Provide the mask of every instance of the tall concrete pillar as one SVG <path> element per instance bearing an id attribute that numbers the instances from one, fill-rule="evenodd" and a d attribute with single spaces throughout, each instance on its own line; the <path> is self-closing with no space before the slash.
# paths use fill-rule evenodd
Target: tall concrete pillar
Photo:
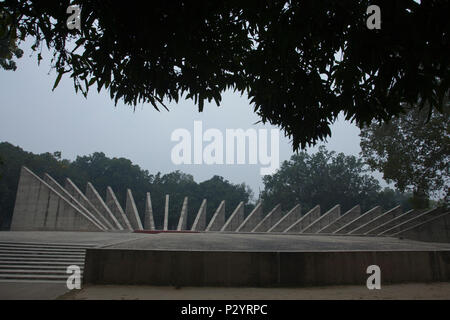
<path id="1" fill-rule="evenodd" d="M 308 226 L 314 221 L 320 217 L 320 205 L 317 205 L 290 226 L 283 231 L 283 232 L 288 233 L 300 233 Z"/>
<path id="2" fill-rule="evenodd" d="M 124 230 L 124 228 L 111 211 L 97 191 L 93 185 L 89 182 L 88 181 L 86 188 L 86 196 L 90 201 L 97 209 L 98 211 L 102 212 L 105 217 L 115 226 L 115 229 L 120 230 Z"/>
<path id="3" fill-rule="evenodd" d="M 377 226 L 381 225 L 386 222 L 402 214 L 402 211 L 400 206 L 398 206 L 376 217 L 370 221 L 367 222 L 361 226 L 351 232 L 351 234 L 364 234 Z"/>
<path id="4" fill-rule="evenodd" d="M 269 232 L 282 232 L 285 230 L 295 222 L 301 218 L 301 208 L 300 204 L 298 204 L 288 212 L 277 222 L 266 231 Z"/>
<path id="5" fill-rule="evenodd" d="M 166 231 L 168 230 L 168 224 L 169 206 L 169 195 L 166 195 L 165 198 L 165 204 L 164 219 L 163 230 Z"/>
<path id="6" fill-rule="evenodd" d="M 125 230 L 128 230 L 132 231 L 133 229 L 121 206 L 116 197 L 111 187 L 109 186 L 107 187 L 106 198 L 106 203 L 107 205 L 118 221 L 120 221 L 121 225 L 123 225 Z"/>
<path id="7" fill-rule="evenodd" d="M 326 226 L 317 232 L 319 233 L 331 233 L 335 231 L 351 221 L 357 218 L 361 213 L 360 205 L 356 205 L 356 206 L 352 208 L 339 217 L 338 219 Z"/>
<path id="8" fill-rule="evenodd" d="M 87 215 L 76 206 L 71 203 L 62 195 L 47 183 L 25 167 L 22 166 L 11 225 L 11 231 L 103 231 L 100 227 L 91 217 Z"/>
<path id="9" fill-rule="evenodd" d="M 381 214 L 383 209 L 379 206 L 377 206 L 359 216 L 333 232 L 333 234 L 347 234 L 356 229 L 362 225 L 370 221 Z"/>
<path id="10" fill-rule="evenodd" d="M 44 176 L 44 181 L 57 191 L 60 194 L 66 198 L 69 202 L 75 206 L 81 211 L 88 216 L 104 231 L 108 229 L 105 224 L 104 224 L 85 207 L 76 199 L 64 188 L 53 178 L 47 173 L 45 173 Z"/>
<path id="11" fill-rule="evenodd" d="M 278 204 L 253 228 L 252 232 L 265 232 L 277 222 L 279 221 L 282 216 L 281 205 L 282 204 Z"/>
<path id="12" fill-rule="evenodd" d="M 135 204 L 134 198 L 130 189 L 127 189 L 126 204 L 126 206 L 125 213 L 131 225 L 134 230 L 143 230 L 143 228 L 139 214 Z"/>
<path id="13" fill-rule="evenodd" d="M 210 221 L 208 225 L 205 230 L 206 231 L 219 231 L 223 226 L 225 222 L 225 200 L 222 200 L 220 204 Z"/>
<path id="14" fill-rule="evenodd" d="M 262 204 L 260 201 L 252 211 L 244 220 L 241 224 L 236 230 L 236 232 L 250 232 L 262 219 L 263 217 Z"/>
<path id="15" fill-rule="evenodd" d="M 183 203 L 177 228 L 178 231 L 185 230 L 187 230 L 187 213 L 188 207 L 187 209 L 188 203 L 188 197 L 185 197 Z"/>
<path id="16" fill-rule="evenodd" d="M 147 192 L 146 195 L 145 209 L 144 224 L 144 229 L 147 230 L 156 230 L 155 225 L 153 213 L 151 198 L 151 196 L 149 192 Z"/>
<path id="17" fill-rule="evenodd" d="M 235 209 L 221 229 L 220 231 L 233 231 L 241 224 L 244 219 L 244 202 L 241 201 Z"/>
<path id="18" fill-rule="evenodd" d="M 301 232 L 304 233 L 316 233 L 321 229 L 326 226 L 338 219 L 340 216 L 340 205 L 336 205 L 328 211 L 322 215 L 314 221 Z"/>
<path id="19" fill-rule="evenodd" d="M 116 226 L 111 223 L 94 205 L 81 191 L 69 178 L 66 178 L 65 183 L 65 188 L 68 193 L 69 193 L 91 212 L 110 230 L 117 230 Z"/>
<path id="20" fill-rule="evenodd" d="M 204 231 L 206 227 L 206 211 L 207 201 L 208 200 L 204 199 L 203 200 L 197 214 L 193 224 L 191 228 L 192 231 Z"/>

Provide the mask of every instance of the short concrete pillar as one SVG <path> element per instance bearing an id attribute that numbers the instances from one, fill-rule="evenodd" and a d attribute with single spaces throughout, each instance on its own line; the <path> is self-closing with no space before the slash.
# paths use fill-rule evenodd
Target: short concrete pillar
<path id="1" fill-rule="evenodd" d="M 165 204 L 164 219 L 163 230 L 166 231 L 168 230 L 168 225 L 169 207 L 169 195 L 166 195 L 165 198 Z"/>
<path id="2" fill-rule="evenodd" d="M 192 231 L 204 231 L 206 227 L 206 213 L 207 201 L 208 200 L 204 199 L 203 200 L 197 214 L 193 224 L 191 228 Z"/>
<path id="3" fill-rule="evenodd" d="M 187 230 L 187 223 L 188 197 L 185 197 L 183 203 L 177 228 L 178 231 L 185 230 Z"/>
<path id="4" fill-rule="evenodd" d="M 151 198 L 151 196 L 149 192 L 147 192 L 146 195 L 145 209 L 144 222 L 144 229 L 147 230 L 155 230 L 155 225 L 153 213 Z"/>
<path id="5" fill-rule="evenodd" d="M 143 230 L 143 228 L 141 220 L 135 203 L 134 198 L 130 189 L 127 189 L 126 204 L 126 206 L 125 213 L 131 225 L 134 230 Z"/>
<path id="6" fill-rule="evenodd" d="M 223 226 L 225 222 L 225 200 L 222 200 L 220 204 L 210 221 L 208 225 L 205 230 L 206 231 L 219 231 Z"/>

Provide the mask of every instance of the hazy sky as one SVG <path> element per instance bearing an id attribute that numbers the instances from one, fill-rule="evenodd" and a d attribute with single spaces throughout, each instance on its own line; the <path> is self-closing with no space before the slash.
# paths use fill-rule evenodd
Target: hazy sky
<path id="1" fill-rule="evenodd" d="M 217 107 L 214 103 L 205 105 L 204 111 L 200 114 L 193 102 L 189 100 L 168 104 L 170 111 L 163 110 L 159 113 L 150 104 L 140 105 L 135 110 L 119 102 L 116 108 L 107 91 L 103 91 L 98 94 L 94 85 L 86 100 L 81 93 L 76 94 L 70 77 L 63 77 L 56 91 L 51 91 L 56 76 L 54 71 L 50 73 L 50 60 L 45 58 L 38 67 L 36 56 L 29 48 L 22 46 L 25 52 L 24 57 L 17 61 L 18 68 L 15 72 L 0 70 L 1 105 L 0 110 L 0 141 L 7 141 L 24 149 L 36 153 L 61 151 L 63 158 L 74 160 L 77 155 L 87 155 L 100 150 L 110 157 L 125 157 L 152 173 L 166 173 L 177 170 L 192 174 L 197 182 L 208 179 L 214 175 L 220 175 L 234 183 L 246 182 L 258 195 L 258 190 L 263 188 L 260 164 L 254 165 L 174 165 L 171 160 L 171 151 L 177 142 L 171 141 L 171 133 L 178 128 L 185 128 L 192 132 L 195 120 L 203 120 L 203 130 L 210 128 L 217 128 L 225 134 L 225 129 L 273 128 L 269 125 L 253 124 L 259 120 L 246 97 L 232 92 L 227 92 L 223 97 L 221 106 Z M 360 152 L 359 141 L 359 129 L 353 124 L 340 120 L 332 126 L 332 136 L 325 145 L 330 150 L 356 155 Z M 289 159 L 293 152 L 289 141 L 280 131 L 280 162 Z M 317 146 L 306 150 L 313 152 L 317 150 Z"/>

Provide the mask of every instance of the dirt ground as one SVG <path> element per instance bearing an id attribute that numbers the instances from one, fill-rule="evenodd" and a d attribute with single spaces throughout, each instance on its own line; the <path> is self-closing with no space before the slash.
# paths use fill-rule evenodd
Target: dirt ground
<path id="1" fill-rule="evenodd" d="M 383 285 L 380 290 L 370 290 L 362 286 L 344 286 L 297 288 L 229 288 L 207 287 L 184 287 L 180 288 L 151 286 L 128 286 L 104 285 L 88 286 L 79 290 L 74 290 L 59 297 L 58 299 L 71 300 L 102 299 L 111 300 L 205 300 L 241 300 L 245 299 L 258 300 L 278 299 L 282 300 L 313 299 L 336 299 L 341 300 L 364 299 L 374 300 L 383 299 L 397 300 L 408 299 L 441 299 L 450 300 L 450 283 L 413 283 L 407 284 Z"/>

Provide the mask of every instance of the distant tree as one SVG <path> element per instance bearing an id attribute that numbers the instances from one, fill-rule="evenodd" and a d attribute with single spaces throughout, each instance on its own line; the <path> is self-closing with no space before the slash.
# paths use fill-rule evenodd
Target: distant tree
<path id="1" fill-rule="evenodd" d="M 364 211 L 379 204 L 387 208 L 393 206 L 393 194 L 387 191 L 384 195 L 378 181 L 373 177 L 367 174 L 367 170 L 362 160 L 354 156 L 347 156 L 342 153 L 337 154 L 328 150 L 322 145 L 317 152 L 311 155 L 305 152 L 294 154 L 289 161 L 284 161 L 277 173 L 263 177 L 264 187 L 262 198 L 265 206 L 272 207 L 281 202 L 284 210 L 289 210 L 297 204 L 301 205 L 303 210 L 308 210 L 319 204 L 323 210 L 327 210 L 339 203 L 342 210 L 347 210 L 359 203 Z"/>
<path id="2" fill-rule="evenodd" d="M 86 95 L 92 85 L 99 91 L 105 88 L 116 103 L 121 100 L 132 106 L 142 103 L 150 103 L 156 108 L 166 107 L 163 101 L 178 101 L 182 98 L 193 99 L 201 112 L 206 101 L 220 105 L 223 92 L 231 89 L 247 95 L 261 120 L 281 127 L 292 140 L 294 149 L 318 142 L 331 135 L 330 127 L 341 112 L 350 120 L 362 127 L 374 120 L 385 121 L 403 112 L 403 103 L 429 102 L 437 111 L 441 109 L 443 96 L 449 89 L 450 71 L 448 25 L 449 0 L 412 1 L 369 0 L 237 1 L 132 1 L 92 0 L 27 1 L 5 0 L 0 2 L 0 13 L 8 17 L 12 27 L 21 41 L 28 37 L 34 39 L 33 48 L 37 50 L 43 41 L 53 53 L 53 65 L 57 72 L 55 88 L 64 73 L 73 79 L 75 89 Z M 66 22 L 69 16 L 66 11 L 69 5 L 79 5 L 81 9 L 81 31 L 67 29 Z M 381 30 L 371 30 L 366 26 L 368 5 L 378 5 L 381 10 Z"/>
<path id="3" fill-rule="evenodd" d="M 393 119 L 390 123 L 385 123 L 381 125 L 374 123 L 360 132 L 362 155 L 372 169 L 381 171 L 385 180 L 389 182 L 394 182 L 396 187 L 402 191 L 409 191 L 413 193 L 413 206 L 419 208 L 427 207 L 429 196 L 444 197 L 449 195 L 450 186 L 450 103 L 448 98 L 442 114 L 430 114 L 424 109 L 411 108 L 397 119 Z"/>

